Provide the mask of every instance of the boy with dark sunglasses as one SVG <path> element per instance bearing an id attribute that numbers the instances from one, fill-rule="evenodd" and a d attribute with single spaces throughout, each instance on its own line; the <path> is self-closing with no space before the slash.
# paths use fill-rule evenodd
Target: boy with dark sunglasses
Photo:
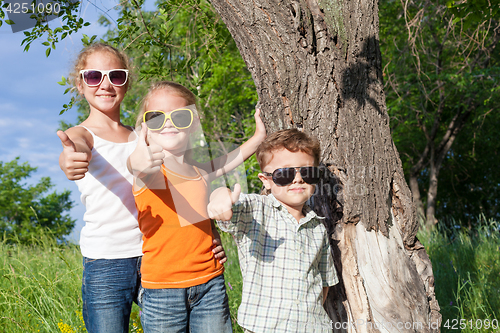
<path id="1" fill-rule="evenodd" d="M 318 142 L 296 129 L 286 129 L 274 133 L 267 137 L 257 150 L 256 155 L 262 172 L 258 175 L 270 195 L 240 194 L 240 185 L 236 185 L 233 192 L 226 188 L 216 189 L 211 195 L 207 210 L 210 217 L 216 219 L 219 226 L 223 231 L 233 234 L 238 247 L 239 259 L 243 277 L 243 287 L 242 300 L 238 313 L 238 323 L 248 332 L 262 333 L 267 332 L 331 332 L 332 327 L 331 322 L 322 305 L 326 298 L 328 287 L 338 283 L 326 230 L 319 217 L 306 205 L 306 201 L 313 195 L 315 188 L 321 177 L 319 167 L 320 147 Z"/>

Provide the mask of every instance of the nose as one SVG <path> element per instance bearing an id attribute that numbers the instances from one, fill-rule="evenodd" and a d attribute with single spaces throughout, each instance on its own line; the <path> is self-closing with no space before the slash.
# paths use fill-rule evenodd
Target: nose
<path id="1" fill-rule="evenodd" d="M 169 116 L 166 120 L 164 127 L 165 127 L 169 128 L 174 127 L 171 121 L 171 119 Z"/>
<path id="2" fill-rule="evenodd" d="M 107 74 L 104 74 L 103 80 L 102 81 L 100 85 L 100 87 L 104 88 L 105 89 L 111 86 L 111 83 L 110 82 Z"/>
<path id="3" fill-rule="evenodd" d="M 301 176 L 300 169 L 296 168 L 295 171 L 295 175 L 293 183 L 302 183 L 304 182 Z"/>

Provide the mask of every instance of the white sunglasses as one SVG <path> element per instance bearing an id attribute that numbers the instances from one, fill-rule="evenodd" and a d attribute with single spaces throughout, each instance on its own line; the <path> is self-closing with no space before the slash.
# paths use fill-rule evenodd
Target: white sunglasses
<path id="1" fill-rule="evenodd" d="M 101 70 L 91 69 L 80 70 L 80 74 L 82 75 L 83 80 L 87 86 L 93 87 L 97 86 L 101 84 L 103 80 L 105 75 L 107 75 L 110 82 L 113 86 L 122 86 L 126 84 L 128 77 L 128 70 L 124 69 Z"/>

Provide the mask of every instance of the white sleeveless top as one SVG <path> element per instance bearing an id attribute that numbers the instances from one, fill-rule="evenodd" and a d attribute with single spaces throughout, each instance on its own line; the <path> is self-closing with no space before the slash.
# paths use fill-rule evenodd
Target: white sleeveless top
<path id="1" fill-rule="evenodd" d="M 87 209 L 84 215 L 85 226 L 81 229 L 80 242 L 82 256 L 94 259 L 105 259 L 128 258 L 142 255 L 142 237 L 137 220 L 137 212 L 132 191 L 133 177 L 127 169 L 126 162 L 128 157 L 136 147 L 138 140 L 137 133 L 134 141 L 123 143 L 110 142 L 99 137 L 86 127 L 82 126 L 93 136 L 94 143 L 92 151 L 92 157 L 88 171 L 83 179 L 75 181 L 81 193 L 81 200 Z"/>

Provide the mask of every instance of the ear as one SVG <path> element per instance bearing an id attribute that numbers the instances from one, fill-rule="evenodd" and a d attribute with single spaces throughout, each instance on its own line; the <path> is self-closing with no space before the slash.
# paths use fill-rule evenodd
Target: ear
<path id="1" fill-rule="evenodd" d="M 258 175 L 259 179 L 260 179 L 267 190 L 270 190 L 271 188 L 271 182 L 270 178 L 266 176 L 262 173 L 259 173 Z"/>
<path id="2" fill-rule="evenodd" d="M 78 90 L 79 94 L 84 95 L 83 91 L 83 87 L 81 78 L 77 80 L 76 85 L 76 86 Z"/>

